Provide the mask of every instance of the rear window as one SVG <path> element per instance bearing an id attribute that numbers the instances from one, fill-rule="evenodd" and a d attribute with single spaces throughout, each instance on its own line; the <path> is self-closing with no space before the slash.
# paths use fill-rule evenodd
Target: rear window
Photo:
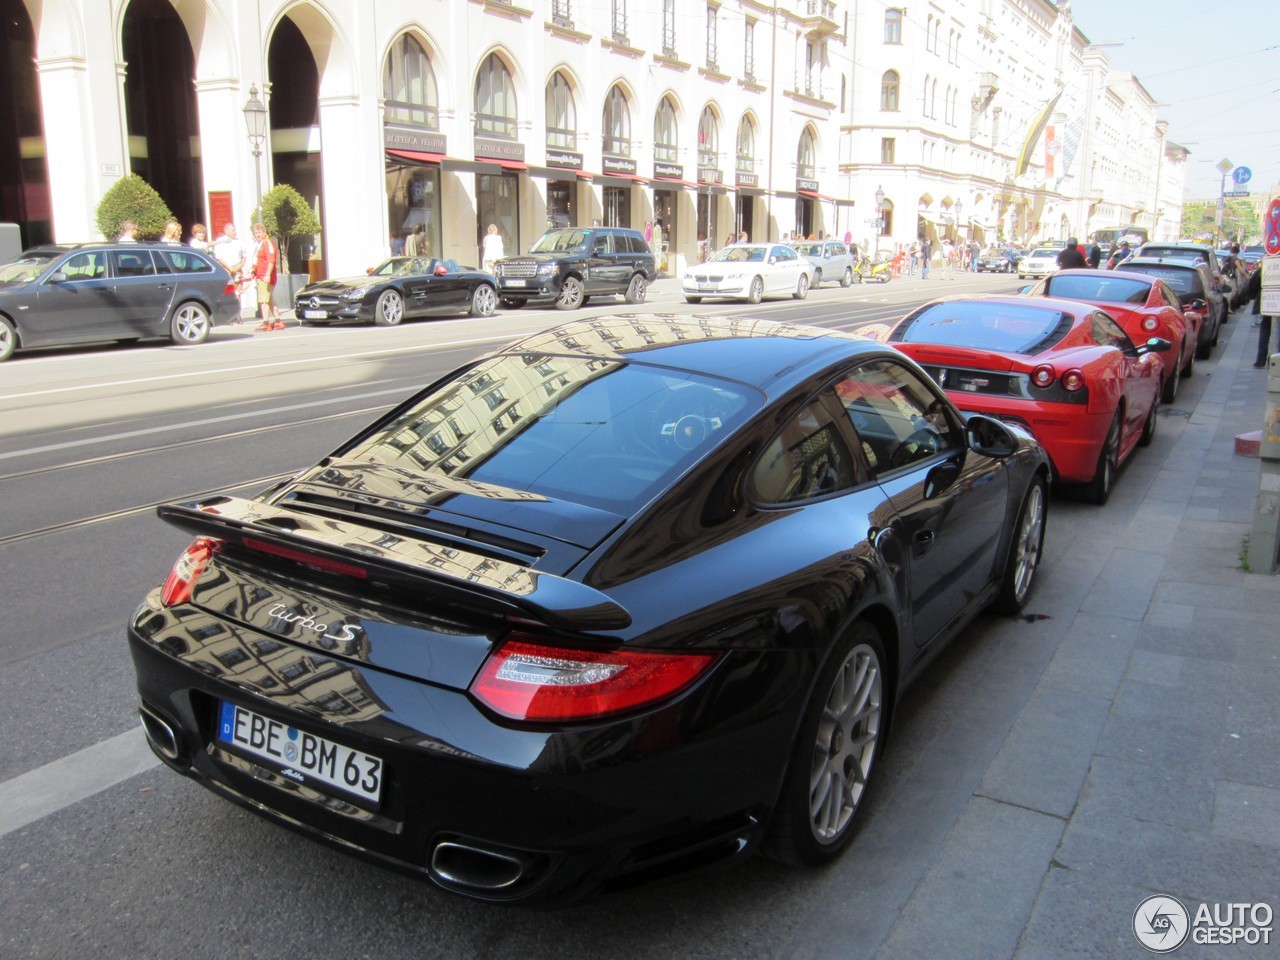
<path id="1" fill-rule="evenodd" d="M 1175 258 L 1205 263 L 1211 265 L 1213 258 L 1209 251 L 1193 247 L 1181 246 L 1160 246 L 1148 244 L 1141 248 L 1138 255 L 1142 257 Z"/>
<path id="2" fill-rule="evenodd" d="M 1050 279 L 1045 288 L 1046 295 L 1071 300 L 1101 301 L 1117 303 L 1144 304 L 1149 296 L 1150 283 L 1139 280 L 1113 276 L 1101 277 L 1074 275 L 1060 275 Z"/>
<path id="3" fill-rule="evenodd" d="M 1181 296 L 1202 293 L 1197 271 L 1193 268 L 1161 264 L 1133 264 L 1122 262 L 1115 267 L 1117 271 L 1139 272 L 1160 278 Z"/>
<path id="4" fill-rule="evenodd" d="M 491 484 L 532 495 L 572 501 L 624 515 L 633 513 L 743 422 L 762 403 L 759 394 L 743 386 L 663 368 L 599 359 L 532 354 L 490 358 L 418 401 L 376 435 L 353 448 L 346 456 L 389 464 L 417 474 L 437 474 Z"/>
<path id="5" fill-rule="evenodd" d="M 1062 339 L 1075 323 L 1072 315 L 1050 308 L 981 301 L 948 301 L 926 307 L 907 318 L 892 331 L 889 337 L 891 342 L 924 343 L 1029 355 L 1038 353 Z"/>

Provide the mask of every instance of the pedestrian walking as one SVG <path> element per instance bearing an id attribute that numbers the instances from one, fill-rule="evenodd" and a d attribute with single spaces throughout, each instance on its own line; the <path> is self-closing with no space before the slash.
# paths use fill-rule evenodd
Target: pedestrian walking
<path id="1" fill-rule="evenodd" d="M 251 274 L 255 288 L 260 315 L 262 322 L 256 329 L 261 331 L 280 330 L 286 328 L 278 307 L 273 303 L 273 294 L 277 279 L 278 249 L 267 233 L 263 224 L 257 223 L 252 227 L 256 245 Z"/>
<path id="2" fill-rule="evenodd" d="M 1109 258 L 1106 265 L 1107 269 L 1114 269 L 1121 262 L 1128 258 L 1132 253 L 1128 239 L 1122 239 Z"/>
<path id="3" fill-rule="evenodd" d="M 1258 339 L 1255 360 L 1253 364 L 1254 368 L 1263 368 L 1268 365 L 1271 352 L 1273 317 L 1262 312 L 1262 292 L 1261 288 L 1262 270 L 1259 264 L 1251 273 L 1245 290 L 1245 300 L 1253 299 L 1252 313 L 1257 318 L 1255 322 L 1258 326 Z"/>
<path id="4" fill-rule="evenodd" d="M 1086 258 L 1088 266 L 1093 269 L 1098 269 L 1102 260 L 1102 251 L 1096 240 L 1089 245 Z"/>
<path id="5" fill-rule="evenodd" d="M 1066 241 L 1066 246 L 1057 256 L 1058 269 L 1086 268 L 1088 264 L 1084 254 L 1080 250 L 1076 238 L 1072 237 Z"/>
<path id="6" fill-rule="evenodd" d="M 909 262 L 908 275 L 912 277 L 916 275 L 920 260 L 920 248 L 918 242 L 912 242 L 909 252 Z"/>
<path id="7" fill-rule="evenodd" d="M 496 262 L 505 256 L 503 239 L 496 224 L 491 223 L 482 242 L 482 270 L 496 276 Z"/>
<path id="8" fill-rule="evenodd" d="M 931 262 L 932 250 L 932 242 L 925 237 L 920 237 L 921 279 L 928 279 Z"/>
<path id="9" fill-rule="evenodd" d="M 949 238 L 942 241 L 941 252 L 944 264 L 945 275 L 947 279 L 954 279 L 953 274 L 953 269 L 955 250 Z"/>
<path id="10" fill-rule="evenodd" d="M 969 268 L 971 272 L 978 272 L 979 264 L 981 257 L 981 245 L 975 240 L 970 242 L 969 247 Z"/>

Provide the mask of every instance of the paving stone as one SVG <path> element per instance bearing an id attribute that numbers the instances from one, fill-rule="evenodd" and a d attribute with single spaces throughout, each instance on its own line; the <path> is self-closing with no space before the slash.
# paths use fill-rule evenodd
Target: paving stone
<path id="1" fill-rule="evenodd" d="M 1215 835 L 1280 848 L 1280 790 L 1228 781 L 1217 784 L 1212 830 Z"/>

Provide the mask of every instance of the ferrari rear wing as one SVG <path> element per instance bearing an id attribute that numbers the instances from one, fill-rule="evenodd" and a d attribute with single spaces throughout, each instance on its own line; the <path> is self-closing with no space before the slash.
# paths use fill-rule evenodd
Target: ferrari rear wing
<path id="1" fill-rule="evenodd" d="M 523 565 L 396 532 L 252 500 L 221 496 L 202 501 L 159 506 L 159 517 L 195 536 L 210 537 L 306 563 L 310 559 L 323 568 L 340 568 L 351 575 L 404 587 L 425 586 L 464 602 L 480 600 L 489 606 L 496 604 L 517 616 L 534 618 L 554 627 L 579 631 L 618 630 L 631 624 L 631 615 L 605 594 L 581 583 L 534 570 Z"/>

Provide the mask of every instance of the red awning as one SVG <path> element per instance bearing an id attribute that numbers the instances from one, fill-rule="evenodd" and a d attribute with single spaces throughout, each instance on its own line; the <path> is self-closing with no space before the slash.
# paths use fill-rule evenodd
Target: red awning
<path id="1" fill-rule="evenodd" d="M 665 183 L 692 189 L 696 190 L 699 186 L 698 183 L 675 178 L 654 177 L 652 183 L 655 184 L 661 184 Z"/>
<path id="2" fill-rule="evenodd" d="M 412 151 L 387 149 L 386 152 L 388 155 L 421 163 L 439 164 L 445 156 L 440 154 Z"/>
<path id="3" fill-rule="evenodd" d="M 835 201 L 837 198 L 821 194 L 817 192 L 804 190 L 797 190 L 796 193 L 802 196 L 808 197 L 825 201 Z"/>
<path id="4" fill-rule="evenodd" d="M 501 166 L 506 169 L 523 171 L 528 169 L 527 163 L 520 161 L 510 160 L 495 158 L 475 158 L 480 162 L 496 164 Z"/>

